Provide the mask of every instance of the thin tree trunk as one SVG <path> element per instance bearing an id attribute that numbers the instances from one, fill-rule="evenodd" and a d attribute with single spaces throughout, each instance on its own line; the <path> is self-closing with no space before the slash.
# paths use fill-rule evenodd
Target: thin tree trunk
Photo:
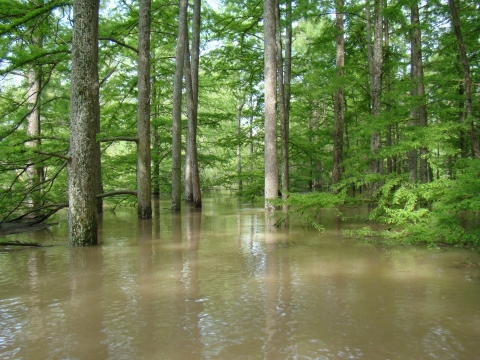
<path id="1" fill-rule="evenodd" d="M 418 88 L 416 82 L 418 81 L 417 77 L 416 64 L 417 66 L 416 57 L 416 52 L 415 45 L 416 47 L 414 27 L 416 26 L 415 20 L 416 21 L 419 14 L 415 14 L 415 6 L 412 6 L 411 13 L 411 26 L 412 28 L 410 36 L 410 72 L 411 86 L 410 95 L 413 101 L 413 102 L 417 102 L 416 98 L 418 94 Z M 417 150 L 414 148 L 409 151 L 409 177 L 411 182 L 415 184 L 417 181 L 417 169 L 418 165 L 417 154 Z M 410 111 L 410 125 L 413 129 L 415 132 L 418 125 L 418 116 L 417 107 L 412 107 Z"/>
<path id="2" fill-rule="evenodd" d="M 28 77 L 29 87 L 27 95 L 27 101 L 30 105 L 30 112 L 27 118 L 27 128 L 26 132 L 27 136 L 38 138 L 35 140 L 29 141 L 24 144 L 28 147 L 37 148 L 41 145 L 41 141 L 39 138 L 41 133 L 40 116 L 40 111 L 39 106 L 41 90 L 41 66 L 34 66 L 28 73 Z M 36 207 L 40 205 L 41 190 L 39 187 L 44 179 L 44 171 L 43 167 L 34 164 L 27 167 L 27 174 L 30 184 L 33 189 L 32 196 L 30 203 L 31 207 Z"/>
<path id="3" fill-rule="evenodd" d="M 40 147 L 41 143 L 40 137 L 41 133 L 40 112 L 40 100 L 42 88 L 42 66 L 34 64 L 28 72 L 28 82 L 29 86 L 27 94 L 27 103 L 29 104 L 30 112 L 27 117 L 27 127 L 26 132 L 27 136 L 38 138 L 25 144 L 27 147 L 36 148 Z M 33 207 L 37 207 L 41 205 L 42 190 L 40 185 L 44 180 L 44 167 L 33 164 L 27 167 L 26 173 L 33 191 L 31 192 L 32 196 L 28 203 Z M 43 46 L 43 36 L 37 28 L 32 36 L 31 41 L 32 48 L 40 50 Z"/>
<path id="4" fill-rule="evenodd" d="M 138 134 L 137 153 L 137 183 L 138 217 L 141 219 L 150 219 L 152 215 L 151 190 L 151 152 L 150 145 L 151 143 L 150 132 L 150 46 L 151 0 L 140 0 L 139 7 L 139 36 L 138 40 L 139 44 L 138 61 L 138 113 L 137 130 Z"/>
<path id="5" fill-rule="evenodd" d="M 285 118 L 284 129 L 282 135 L 282 148 L 286 150 L 282 157 L 282 188 L 285 190 L 282 194 L 282 198 L 286 201 L 290 187 L 289 154 L 289 133 L 290 113 L 291 91 L 291 80 L 292 58 L 292 38 L 293 34 L 292 27 L 292 0 L 286 0 L 286 15 L 285 50 L 284 73 L 284 90 L 285 112 Z"/>
<path id="6" fill-rule="evenodd" d="M 384 30 L 385 46 L 388 55 L 389 52 L 389 25 L 388 18 L 384 19 L 385 26 Z M 384 86 L 386 94 L 390 93 L 390 81 L 391 71 L 389 67 L 385 72 L 384 77 Z M 392 126 L 390 121 L 386 129 L 386 146 L 391 148 L 392 144 Z M 393 171 L 393 160 L 391 156 L 387 156 L 387 168 L 386 173 L 390 175 Z M 391 112 L 391 107 L 390 103 L 386 103 L 385 111 L 387 114 Z"/>
<path id="7" fill-rule="evenodd" d="M 243 102 L 237 106 L 237 137 L 236 156 L 237 166 L 238 188 L 238 192 L 242 192 L 243 188 L 242 175 L 242 169 L 241 148 L 240 142 L 241 130 L 241 125 L 242 111 L 245 103 Z"/>
<path id="8" fill-rule="evenodd" d="M 267 211 L 274 210 L 275 206 L 270 201 L 278 197 L 278 168 L 277 145 L 277 131 L 276 92 L 276 58 L 275 35 L 275 0 L 264 0 L 264 60 L 265 104 L 265 153 L 264 157 L 265 175 L 265 208 Z"/>
<path id="9" fill-rule="evenodd" d="M 421 36 L 420 21 L 418 2 L 414 2 L 412 9 L 412 19 L 411 19 L 413 30 L 412 42 L 413 56 L 413 60 L 415 72 L 415 79 L 414 83 L 416 86 L 416 95 L 420 98 L 421 102 L 417 109 L 417 113 L 420 127 L 424 129 L 427 125 L 427 114 L 425 100 L 425 91 L 423 71 L 422 48 Z M 420 147 L 420 180 L 422 184 L 428 182 L 428 166 L 427 159 L 428 151 L 426 147 Z"/>
<path id="10" fill-rule="evenodd" d="M 160 173 L 159 146 L 159 126 L 155 124 L 152 130 L 152 149 L 154 156 L 152 156 L 152 195 L 157 199 L 160 195 L 160 181 L 159 177 Z M 159 112 L 158 105 L 158 86 L 156 74 L 155 61 L 155 53 L 153 49 L 152 51 L 153 66 L 152 69 L 153 73 L 152 80 L 152 102 L 154 105 L 154 117 L 158 117 Z"/>
<path id="11" fill-rule="evenodd" d="M 190 116 L 188 120 L 187 141 L 186 174 L 188 166 L 188 177 L 186 176 L 186 182 L 185 187 L 190 192 L 185 194 L 186 201 L 193 201 L 196 208 L 202 208 L 201 192 L 198 163 L 197 140 L 198 112 L 198 86 L 199 64 L 200 31 L 201 9 L 201 0 L 194 0 L 194 6 L 192 24 L 192 47 L 191 54 L 187 51 L 186 55 L 187 57 L 186 64 L 188 72 L 185 80 L 187 84 L 187 94 L 189 85 L 190 87 L 191 96 L 186 97 L 191 100 L 191 103 L 189 112 Z M 185 45 L 188 50 L 188 38 Z M 190 79 L 186 79 L 188 75 Z M 187 107 L 189 106 L 187 99 Z"/>
<path id="12" fill-rule="evenodd" d="M 381 110 L 382 78 L 383 55 L 382 51 L 383 35 L 383 0 L 375 0 L 374 29 L 373 63 L 373 81 L 371 86 L 372 90 L 372 113 L 375 123 L 379 121 Z M 382 161 L 377 157 L 381 147 L 381 138 L 379 130 L 375 130 L 371 136 L 370 149 L 372 154 L 372 158 L 370 162 L 370 169 L 371 173 L 378 174 L 382 174 Z M 372 188 L 372 193 L 377 190 L 381 183 L 376 182 Z"/>
<path id="13" fill-rule="evenodd" d="M 193 152 L 193 140 L 195 116 L 194 113 L 194 105 L 192 85 L 192 79 L 190 58 L 188 34 L 187 34 L 184 63 L 184 75 L 186 91 L 187 129 L 185 159 L 184 189 L 184 197 L 186 202 L 193 202 L 193 180 L 192 182 L 193 174 L 192 162 Z"/>
<path id="14" fill-rule="evenodd" d="M 182 87 L 185 51 L 187 35 L 187 10 L 188 4 L 187 0 L 180 0 L 179 13 L 178 33 L 177 38 L 176 61 L 175 72 L 173 98 L 172 125 L 172 211 L 180 211 L 181 207 L 181 134 L 182 130 L 181 125 Z"/>
<path id="15" fill-rule="evenodd" d="M 474 154 L 476 157 L 480 157 L 480 145 L 473 119 L 472 106 L 472 86 L 469 62 L 463 37 L 460 24 L 460 20 L 457 8 L 454 0 L 450 0 L 448 1 L 452 17 L 453 28 L 458 42 L 458 50 L 463 68 L 465 99 L 465 107 L 466 119 L 470 125 L 470 137 L 472 144 Z"/>
<path id="16" fill-rule="evenodd" d="M 336 58 L 337 78 L 338 86 L 335 92 L 335 111 L 334 136 L 333 159 L 333 165 L 332 178 L 333 184 L 337 184 L 341 180 L 342 176 L 343 144 L 344 126 L 345 103 L 343 82 L 344 72 L 344 64 L 345 56 L 344 51 L 345 47 L 344 34 L 344 19 L 343 10 L 344 4 L 343 0 L 335 0 L 336 20 Z"/>
<path id="17" fill-rule="evenodd" d="M 68 165 L 69 185 L 69 214 L 68 219 L 70 244 L 76 246 L 93 245 L 97 243 L 97 231 L 98 225 L 96 203 L 96 167 L 95 156 L 97 113 L 96 109 L 99 93 L 98 74 L 98 65 L 95 61 L 98 57 L 98 26 L 97 28 L 99 5 L 99 0 L 74 0 L 73 9 L 72 62 L 70 98 L 70 160 Z"/>
<path id="18" fill-rule="evenodd" d="M 369 105 L 371 109 L 372 103 L 372 88 L 374 80 L 373 77 L 374 70 L 373 55 L 372 37 L 371 32 L 371 24 L 370 5 L 370 1 L 366 0 L 365 8 L 366 14 L 366 26 L 367 48 L 367 58 L 369 75 L 370 97 L 370 103 Z"/>
<path id="19" fill-rule="evenodd" d="M 101 154 L 101 146 L 100 142 L 96 142 L 95 151 L 96 175 L 96 194 L 98 195 L 103 194 L 103 181 L 102 177 Z M 101 130 L 101 117 L 100 101 L 99 96 L 95 102 L 96 122 L 96 134 L 99 134 Z M 98 215 L 103 212 L 103 197 L 97 196 L 96 205 Z M 94 24 L 97 28 L 93 31 L 98 34 L 98 28 L 99 22 L 98 17 L 99 15 L 97 11 L 96 18 Z M 95 81 L 99 84 L 99 78 L 98 71 L 95 72 L 96 77 Z M 94 61 L 98 65 L 98 50 L 95 54 L 96 57 Z M 100 92 L 100 85 L 99 90 Z"/>
<path id="20" fill-rule="evenodd" d="M 282 31 L 280 17 L 280 8 L 279 1 L 275 0 L 276 45 L 277 73 L 278 102 L 281 130 L 281 191 L 283 199 L 287 199 L 289 190 L 288 167 L 288 122 L 286 112 L 286 104 L 284 71 L 283 52 L 281 33 Z"/>

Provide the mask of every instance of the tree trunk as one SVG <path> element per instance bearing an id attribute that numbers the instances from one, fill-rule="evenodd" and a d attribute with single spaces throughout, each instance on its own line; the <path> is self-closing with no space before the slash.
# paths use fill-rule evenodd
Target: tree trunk
<path id="1" fill-rule="evenodd" d="M 98 195 L 103 194 L 102 166 L 101 165 L 101 146 L 100 142 L 96 142 L 95 151 L 96 175 L 96 194 Z M 100 106 L 100 101 L 99 96 L 95 102 L 96 122 L 96 134 L 99 134 L 101 130 L 101 123 L 100 114 L 101 113 Z M 103 211 L 103 197 L 97 196 L 96 205 L 97 210 L 97 214 L 101 214 Z M 97 28 L 93 31 L 98 34 L 98 27 L 99 23 L 98 16 L 98 11 L 96 17 L 94 24 Z M 96 51 L 94 63 L 98 64 L 98 51 Z M 99 78 L 98 71 L 95 72 L 96 77 L 96 81 L 99 85 Z"/>
<path id="2" fill-rule="evenodd" d="M 412 55 L 413 67 L 415 71 L 415 78 L 414 83 L 416 87 L 416 95 L 420 98 L 421 102 L 417 109 L 418 120 L 420 127 L 425 128 L 427 125 L 427 116 L 425 100 L 425 91 L 423 71 L 422 48 L 421 36 L 420 21 L 418 2 L 415 2 L 412 7 L 411 22 L 413 30 L 412 39 Z M 422 184 L 428 182 L 428 167 L 427 158 L 428 151 L 426 147 L 420 147 L 420 180 Z"/>
<path id="3" fill-rule="evenodd" d="M 332 178 L 333 184 L 337 184 L 341 180 L 342 176 L 343 145 L 344 125 L 345 103 L 343 82 L 344 72 L 344 65 L 345 55 L 344 51 L 345 47 L 344 36 L 344 19 L 343 10 L 344 4 L 343 0 L 335 0 L 336 20 L 336 58 L 337 78 L 338 86 L 335 92 L 335 111 L 334 115 L 335 119 L 334 128 L 333 165 Z"/>
<path id="4" fill-rule="evenodd" d="M 188 112 L 187 139 L 186 150 L 185 173 L 185 201 L 194 203 L 195 208 L 202 208 L 201 192 L 200 185 L 198 164 L 197 145 L 198 105 L 198 85 L 199 63 L 200 31 L 201 7 L 201 0 L 195 0 L 192 23 L 192 50 L 190 55 L 188 48 L 188 38 L 186 41 L 185 79 L 187 90 L 187 106 Z"/>
<path id="5" fill-rule="evenodd" d="M 390 67 L 384 72 L 384 87 L 386 94 L 390 93 L 391 87 L 390 81 L 391 71 Z M 388 18 L 384 19 L 385 24 L 384 29 L 385 47 L 388 55 L 390 51 L 389 46 L 389 25 Z M 386 141 L 385 145 L 388 147 L 392 147 L 392 125 L 389 120 L 389 123 L 386 128 Z M 386 161 L 387 165 L 386 173 L 390 175 L 393 171 L 393 160 L 391 156 L 388 156 Z M 388 114 L 391 110 L 391 106 L 388 102 L 385 107 L 385 111 L 388 117 L 391 117 Z"/>
<path id="6" fill-rule="evenodd" d="M 275 0 L 264 0 L 264 60 L 265 104 L 265 122 L 264 126 L 265 130 L 265 151 L 264 155 L 265 177 L 265 208 L 267 211 L 274 210 L 275 206 L 270 201 L 278 197 L 278 168 L 277 145 L 277 127 L 276 96 L 276 58 L 275 35 Z"/>
<path id="7" fill-rule="evenodd" d="M 158 124 L 154 124 L 152 130 L 152 150 L 154 155 L 152 157 L 152 195 L 157 199 L 160 195 L 160 180 L 159 178 L 160 174 L 159 145 L 160 147 L 159 138 L 159 128 Z M 155 58 L 156 58 L 154 50 L 152 52 L 153 65 L 152 69 L 153 73 L 152 80 L 152 102 L 154 105 L 154 117 L 158 117 L 159 112 L 158 99 L 158 86 L 156 74 L 155 63 L 156 63 Z"/>
<path id="8" fill-rule="evenodd" d="M 187 34 L 187 14 L 188 4 L 187 0 L 180 0 L 179 13 L 178 33 L 177 37 L 176 60 L 173 96 L 172 127 L 172 211 L 180 211 L 181 207 L 181 135 L 182 131 L 181 124 L 182 89 L 184 62 Z"/>
<path id="9" fill-rule="evenodd" d="M 470 138 L 472 143 L 473 151 L 476 157 L 480 157 L 480 145 L 473 119 L 472 106 L 472 86 L 469 62 L 467 55 L 460 24 L 460 20 L 454 0 L 450 0 L 448 1 L 452 17 L 453 28 L 458 42 L 458 50 L 463 68 L 465 99 L 465 107 L 466 119 L 470 125 Z"/>
<path id="10" fill-rule="evenodd" d="M 236 156 L 237 166 L 238 188 L 238 192 L 242 192 L 243 188 L 243 184 L 241 175 L 242 171 L 241 147 L 240 143 L 241 129 L 241 125 L 242 111 L 245 103 L 241 102 L 237 107 L 237 139 Z"/>
<path id="11" fill-rule="evenodd" d="M 418 90 L 416 83 L 418 81 L 416 68 L 417 62 L 416 63 L 415 34 L 414 28 L 416 25 L 415 20 L 416 22 L 415 6 L 412 6 L 411 13 L 411 26 L 412 28 L 410 36 L 410 58 L 411 56 L 410 65 L 410 72 L 411 84 L 410 95 L 414 104 L 417 100 Z M 417 149 L 414 148 L 409 151 L 409 176 L 410 180 L 414 185 L 417 181 L 417 169 L 418 165 L 417 154 Z M 410 113 L 410 125 L 413 129 L 415 132 L 418 125 L 418 116 L 417 107 L 412 106 Z"/>
<path id="12" fill-rule="evenodd" d="M 29 87 L 27 95 L 28 99 L 27 100 L 30 106 L 30 112 L 27 117 L 27 126 L 26 135 L 32 137 L 36 137 L 37 139 L 27 142 L 26 147 L 37 148 L 41 145 L 41 141 L 39 138 L 41 133 L 39 104 L 41 91 L 41 66 L 34 66 L 28 73 L 28 79 Z M 40 185 L 44 179 L 44 171 L 43 167 L 33 164 L 27 167 L 27 175 L 31 186 L 33 190 L 29 205 L 36 207 L 40 205 L 41 190 Z"/>
<path id="13" fill-rule="evenodd" d="M 27 127 L 26 132 L 27 136 L 37 138 L 37 139 L 27 142 L 25 146 L 32 148 L 36 148 L 40 147 L 41 143 L 40 137 L 41 133 L 40 112 L 40 99 L 42 88 L 42 66 L 34 64 L 31 69 L 29 69 L 27 77 L 28 81 L 27 104 L 28 102 L 30 112 L 27 117 Z M 37 207 L 41 205 L 41 195 L 42 197 L 41 185 L 44 180 L 44 167 L 33 164 L 27 167 L 26 171 L 29 183 L 33 191 L 31 192 L 32 196 L 29 200 L 29 204 L 33 207 Z M 43 36 L 38 28 L 33 33 L 30 42 L 30 44 L 34 51 L 42 50 L 43 44 Z"/>
<path id="14" fill-rule="evenodd" d="M 292 0 L 286 0 L 286 16 L 285 47 L 284 76 L 284 90 L 285 112 L 285 117 L 284 130 L 282 134 L 282 148 L 286 150 L 282 157 L 282 188 L 286 190 L 287 194 L 282 193 L 282 197 L 285 201 L 290 190 L 289 153 L 289 145 L 290 132 L 289 128 L 290 120 L 291 85 L 292 54 Z"/>
<path id="15" fill-rule="evenodd" d="M 371 89 L 372 93 L 372 113 L 375 123 L 379 121 L 381 109 L 382 77 L 383 53 L 382 54 L 383 32 L 383 22 L 382 18 L 383 8 L 383 0 L 375 0 L 374 29 L 373 63 L 373 69 Z M 378 154 L 381 147 L 381 138 L 379 130 L 375 130 L 371 137 L 370 148 L 372 156 L 370 163 L 370 169 L 371 173 L 378 174 L 382 174 L 382 161 L 378 158 Z M 381 183 L 375 183 L 372 188 L 372 193 L 377 190 Z"/>
<path id="16" fill-rule="evenodd" d="M 73 8 L 72 64 L 70 98 L 70 159 L 68 168 L 69 182 L 69 214 L 68 218 L 69 230 L 69 241 L 71 245 L 78 246 L 93 245 L 97 243 L 97 230 L 96 187 L 96 164 L 95 160 L 97 112 L 96 107 L 99 97 L 98 70 L 98 65 L 95 61 L 98 57 L 98 18 L 99 4 L 98 0 L 74 0 Z"/>
<path id="17" fill-rule="evenodd" d="M 194 109 L 194 105 L 192 85 L 192 79 L 190 57 L 188 35 L 187 33 L 186 47 L 185 45 L 184 73 L 186 92 L 187 133 L 186 140 L 185 163 L 184 186 L 184 197 L 186 202 L 193 202 L 193 165 L 192 167 L 193 148 L 192 144 L 194 131 L 193 129 L 195 120 Z"/>
<path id="18" fill-rule="evenodd" d="M 288 162 L 288 122 L 286 112 L 286 107 L 285 84 L 284 73 L 283 50 L 281 34 L 282 30 L 281 26 L 279 1 L 275 0 L 276 47 L 277 71 L 278 104 L 280 118 L 281 132 L 281 188 L 282 198 L 286 200 L 288 196 L 289 187 Z"/>
<path id="19" fill-rule="evenodd" d="M 141 219 L 150 219 L 152 215 L 151 190 L 151 152 L 150 145 L 151 141 L 150 136 L 150 91 L 151 87 L 150 82 L 150 46 L 151 0 L 140 0 L 139 5 L 139 32 L 138 39 L 139 45 L 138 50 L 138 108 L 137 135 L 138 139 L 137 146 L 137 185 L 138 217 Z"/>

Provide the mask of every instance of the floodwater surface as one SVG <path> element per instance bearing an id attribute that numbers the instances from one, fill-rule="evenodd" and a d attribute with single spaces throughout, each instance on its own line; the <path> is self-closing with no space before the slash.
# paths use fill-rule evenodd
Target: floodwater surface
<path id="1" fill-rule="evenodd" d="M 435 250 L 419 247 L 372 244 L 343 237 L 341 229 L 362 225 L 343 221 L 327 210 L 319 218 L 327 230 L 321 233 L 307 226 L 301 219 L 291 218 L 288 226 L 274 227 L 259 204 L 242 204 L 235 198 L 218 196 L 205 199 L 202 212 L 185 208 L 180 215 L 171 215 L 168 201 L 160 201 L 152 221 L 137 221 L 135 208 L 126 208 L 104 213 L 99 232 L 102 245 L 85 248 L 68 247 L 66 213 L 58 214 L 59 225 L 30 234 L 12 235 L 6 239 L 33 241 L 55 246 L 38 248 L 11 247 L 0 249 L 0 359 L 234 359 L 480 359 L 480 255 L 478 251 L 450 248 Z"/>

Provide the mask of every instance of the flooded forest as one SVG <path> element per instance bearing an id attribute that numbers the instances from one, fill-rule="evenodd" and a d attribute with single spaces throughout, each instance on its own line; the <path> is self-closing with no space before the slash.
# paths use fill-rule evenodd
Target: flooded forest
<path id="1" fill-rule="evenodd" d="M 442 2 L 359 0 L 306 1 L 276 0 L 175 0 L 0 0 L 0 359 L 60 358 L 65 359 L 333 359 L 478 358 L 480 327 L 480 179 L 479 4 L 471 0 L 449 0 Z"/>

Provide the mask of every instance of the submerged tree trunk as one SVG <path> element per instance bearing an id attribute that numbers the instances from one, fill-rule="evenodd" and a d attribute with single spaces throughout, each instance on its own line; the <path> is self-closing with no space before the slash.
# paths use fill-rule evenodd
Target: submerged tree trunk
<path id="1" fill-rule="evenodd" d="M 139 31 L 138 40 L 139 44 L 138 53 L 138 108 L 137 135 L 138 139 L 137 148 L 137 185 L 138 217 L 141 219 L 150 219 L 152 216 L 151 191 L 151 151 L 150 146 L 151 142 L 150 135 L 150 91 L 151 87 L 150 82 L 150 19 L 151 0 L 140 0 L 139 7 Z"/>
<path id="2" fill-rule="evenodd" d="M 72 63 L 70 101 L 70 159 L 68 168 L 69 182 L 69 214 L 68 219 L 70 244 L 76 246 L 93 245 L 97 243 L 97 230 L 96 187 L 96 168 L 95 155 L 97 114 L 96 107 L 99 95 L 98 72 L 98 65 L 95 61 L 98 57 L 98 22 L 99 0 L 74 0 L 73 7 L 73 14 L 74 20 L 72 42 Z"/>
<path id="3" fill-rule="evenodd" d="M 182 90 L 184 62 L 187 34 L 187 10 L 188 4 L 187 0 L 180 0 L 176 55 L 173 97 L 172 126 L 172 205 L 171 207 L 172 211 L 180 211 L 181 207 L 181 135 L 182 131 L 181 124 Z"/>
<path id="4" fill-rule="evenodd" d="M 271 202 L 271 200 L 278 198 L 278 168 L 277 145 L 277 126 L 276 95 L 276 58 L 275 35 L 275 0 L 264 0 L 264 66 L 265 96 L 265 139 L 264 143 L 265 149 L 264 159 L 265 173 L 265 208 L 267 211 L 276 209 Z"/>
<path id="5" fill-rule="evenodd" d="M 345 46 L 344 35 L 344 29 L 343 8 L 344 4 L 343 0 L 335 0 L 336 20 L 336 62 L 338 86 L 335 92 L 335 111 L 334 136 L 333 159 L 333 165 L 332 178 L 333 184 L 337 184 L 341 180 L 342 176 L 343 144 L 344 126 L 345 103 L 343 82 L 344 70 L 344 63 L 345 57 L 344 50 Z"/>

